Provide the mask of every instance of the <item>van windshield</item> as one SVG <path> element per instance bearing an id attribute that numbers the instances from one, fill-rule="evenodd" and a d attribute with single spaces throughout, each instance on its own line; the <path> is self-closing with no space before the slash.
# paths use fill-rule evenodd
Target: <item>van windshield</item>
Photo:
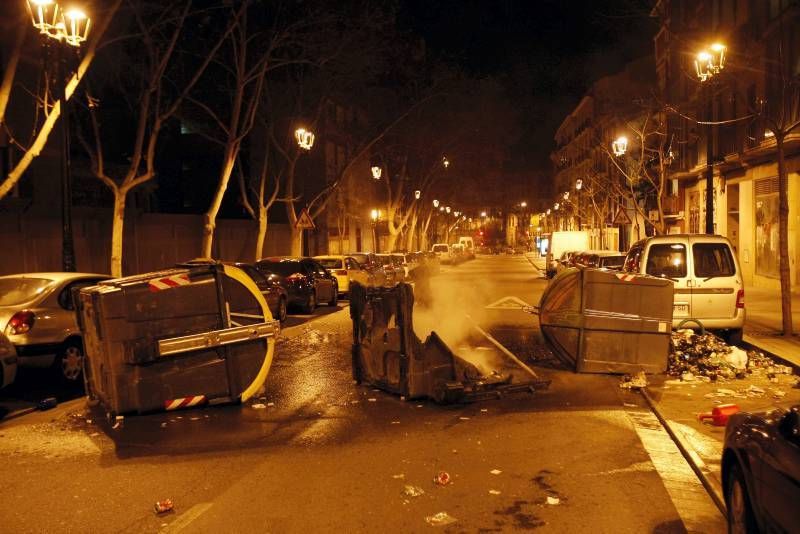
<path id="1" fill-rule="evenodd" d="M 687 276 L 686 257 L 686 247 L 682 244 L 654 244 L 649 249 L 647 257 L 646 274 L 659 277 L 672 278 L 683 278 Z"/>
<path id="2" fill-rule="evenodd" d="M 729 246 L 725 243 L 701 243 L 692 245 L 695 276 L 699 278 L 718 277 L 729 277 L 735 275 L 735 266 Z"/>
<path id="3" fill-rule="evenodd" d="M 434 245 L 433 250 L 435 252 L 447 252 L 448 250 L 448 246 L 446 245 Z"/>

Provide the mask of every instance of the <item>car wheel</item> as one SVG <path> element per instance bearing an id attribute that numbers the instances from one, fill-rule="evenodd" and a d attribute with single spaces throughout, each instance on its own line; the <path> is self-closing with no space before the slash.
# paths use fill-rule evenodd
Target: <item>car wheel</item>
<path id="1" fill-rule="evenodd" d="M 729 534 L 743 534 L 757 532 L 757 527 L 754 517 L 749 497 L 741 470 L 738 465 L 733 465 L 728 476 L 728 481 L 726 498 L 728 529 Z"/>
<path id="2" fill-rule="evenodd" d="M 334 284 L 333 286 L 332 297 L 331 301 L 328 302 L 328 306 L 337 306 L 338 302 L 339 295 L 338 292 L 338 284 Z"/>
<path id="3" fill-rule="evenodd" d="M 732 329 L 727 331 L 724 337 L 726 342 L 730 345 L 737 345 L 741 343 L 743 339 L 743 329 Z"/>
<path id="4" fill-rule="evenodd" d="M 307 314 L 313 313 L 316 307 L 316 290 L 312 289 L 303 307 L 303 311 Z"/>
<path id="5" fill-rule="evenodd" d="M 277 317 L 274 317 L 282 323 L 285 322 L 287 315 L 287 302 L 286 298 L 280 297 L 279 299 L 277 311 Z"/>
<path id="6" fill-rule="evenodd" d="M 53 364 L 56 371 L 65 382 L 69 383 L 75 383 L 82 377 L 84 353 L 82 344 L 80 340 L 71 339 L 65 342 L 58 354 Z"/>

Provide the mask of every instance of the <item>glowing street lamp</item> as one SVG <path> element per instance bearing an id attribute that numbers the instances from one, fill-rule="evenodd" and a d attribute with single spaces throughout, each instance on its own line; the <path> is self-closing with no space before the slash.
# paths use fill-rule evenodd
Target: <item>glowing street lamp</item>
<path id="1" fill-rule="evenodd" d="M 485 218 L 487 217 L 487 213 L 486 211 L 482 211 L 480 215 L 481 217 Z"/>
<path id="2" fill-rule="evenodd" d="M 551 214 L 551 209 L 548 208 L 546 211 L 546 215 L 545 213 L 546 216 Z"/>
<path id="3" fill-rule="evenodd" d="M 421 191 L 419 190 L 415 190 L 414 192 L 414 196 L 416 200 L 420 199 L 421 195 Z"/>
<path id="4" fill-rule="evenodd" d="M 612 149 L 615 156 L 621 156 L 625 154 L 627 150 L 628 140 L 626 136 L 621 136 L 612 142 Z"/>
<path id="5" fill-rule="evenodd" d="M 445 207 L 444 206 L 440 206 L 442 207 L 439 207 L 439 211 L 443 212 L 445 211 Z"/>
<path id="6" fill-rule="evenodd" d="M 450 214 L 449 213 L 451 212 L 451 208 L 448 206 L 446 206 L 445 209 L 446 213 Z"/>
<path id="7" fill-rule="evenodd" d="M 439 201 L 438 199 L 434 199 L 433 202 L 433 206 L 434 208 L 438 208 L 439 206 Z"/>
<path id="8" fill-rule="evenodd" d="M 454 214 L 457 218 L 460 214 L 462 213 L 459 211 L 455 211 Z"/>
<path id="9" fill-rule="evenodd" d="M 580 191 L 582 188 L 583 183 L 581 179 L 577 179 L 576 182 L 575 187 L 577 191 Z"/>
<path id="10" fill-rule="evenodd" d="M 554 210 L 558 211 L 560 206 L 560 205 L 557 201 L 554 206 Z"/>
<path id="11" fill-rule="evenodd" d="M 570 194 L 568 191 L 563 193 L 563 198 L 566 202 L 569 198 Z"/>
<path id="12" fill-rule="evenodd" d="M 295 136 L 297 143 L 299 147 L 305 150 L 310 150 L 313 146 L 315 137 L 313 133 L 303 128 L 298 128 L 295 132 Z"/>
<path id="13" fill-rule="evenodd" d="M 527 203 L 526 201 L 522 201 L 520 204 L 521 207 L 523 208 L 527 207 Z"/>
<path id="14" fill-rule="evenodd" d="M 443 166 L 446 168 L 448 168 L 450 164 L 450 163 L 446 156 L 443 156 L 442 161 Z"/>
<path id="15" fill-rule="evenodd" d="M 695 60 L 696 74 L 702 83 L 720 72 L 724 67 L 726 47 L 720 43 L 713 43 L 709 48 L 698 53 Z"/>
<path id="16" fill-rule="evenodd" d="M 382 168 L 379 166 L 372 166 L 371 169 L 372 175 L 375 180 L 379 180 L 381 178 L 382 174 Z"/>

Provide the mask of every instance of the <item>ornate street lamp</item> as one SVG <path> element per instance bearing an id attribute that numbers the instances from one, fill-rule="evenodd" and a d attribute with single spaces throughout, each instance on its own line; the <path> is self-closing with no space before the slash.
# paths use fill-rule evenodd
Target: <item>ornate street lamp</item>
<path id="1" fill-rule="evenodd" d="M 416 200 L 420 199 L 421 195 L 421 191 L 419 190 L 415 190 L 414 192 L 414 196 Z"/>
<path id="2" fill-rule="evenodd" d="M 576 182 L 575 187 L 577 191 L 580 191 L 582 188 L 583 183 L 581 179 L 577 179 Z"/>
<path id="3" fill-rule="evenodd" d="M 485 218 L 487 217 L 487 213 L 486 211 L 482 211 L 480 215 L 481 217 Z"/>
<path id="4" fill-rule="evenodd" d="M 446 168 L 448 168 L 450 164 L 450 163 L 446 156 L 443 156 L 442 161 L 442 165 Z"/>
<path id="5" fill-rule="evenodd" d="M 56 46 L 56 92 L 58 99 L 60 112 L 61 152 L 62 226 L 62 271 L 73 272 L 76 268 L 71 210 L 72 196 L 70 165 L 69 115 L 65 92 L 68 73 L 62 71 L 62 46 Z M 27 4 L 31 17 L 32 24 L 40 33 L 46 42 L 49 39 L 77 48 L 88 38 L 91 21 L 83 11 L 73 8 L 63 12 L 55 0 L 28 0 Z"/>
<path id="6" fill-rule="evenodd" d="M 569 198 L 570 194 L 568 191 L 563 193 L 563 198 L 566 202 Z"/>
<path id="7" fill-rule="evenodd" d="M 372 166 L 371 169 L 372 175 L 375 180 L 379 180 L 381 178 L 382 174 L 382 168 L 379 166 Z"/>
<path id="8" fill-rule="evenodd" d="M 523 208 L 527 207 L 527 203 L 526 201 L 522 201 L 520 204 L 521 207 Z"/>
<path id="9" fill-rule="evenodd" d="M 438 199 L 434 199 L 432 203 L 434 208 L 438 208 L 439 206 L 439 201 Z"/>
<path id="10" fill-rule="evenodd" d="M 628 140 L 626 136 L 621 136 L 612 142 L 612 149 L 615 156 L 621 156 L 625 154 L 627 150 Z"/>
<path id="11" fill-rule="evenodd" d="M 297 143 L 299 147 L 305 150 L 310 150 L 314 143 L 315 137 L 313 133 L 301 127 L 295 130 L 295 136 Z"/>
<path id="12" fill-rule="evenodd" d="M 725 58 L 726 46 L 720 43 L 713 43 L 709 48 L 698 53 L 695 60 L 695 64 L 697 75 L 702 83 L 717 74 L 724 68 Z"/>
<path id="13" fill-rule="evenodd" d="M 446 206 L 445 209 L 446 213 L 450 214 L 449 213 L 451 212 L 451 208 L 448 206 Z"/>
<path id="14" fill-rule="evenodd" d="M 439 207 L 439 211 L 443 212 L 445 211 L 445 207 L 444 206 L 440 206 L 442 207 Z"/>

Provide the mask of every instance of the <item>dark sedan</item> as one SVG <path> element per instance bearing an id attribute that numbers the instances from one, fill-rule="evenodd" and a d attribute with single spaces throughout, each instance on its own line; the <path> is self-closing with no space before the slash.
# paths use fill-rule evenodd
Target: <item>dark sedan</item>
<path id="1" fill-rule="evenodd" d="M 800 525 L 800 404 L 788 409 L 778 409 L 764 413 L 739 413 L 732 416 L 727 424 L 722 461 L 722 479 L 728 514 L 729 533 L 768 532 L 796 532 Z"/>
<path id="2" fill-rule="evenodd" d="M 252 278 L 259 290 L 262 292 L 274 319 L 284 322 L 287 316 L 288 300 L 288 292 L 285 287 L 281 284 L 280 276 L 273 273 L 263 272 L 257 269 L 254 265 L 245 263 L 236 263 L 235 266 L 243 270 L 246 274 Z"/>
<path id="3" fill-rule="evenodd" d="M 287 291 L 290 305 L 297 306 L 305 313 L 312 313 L 321 301 L 332 307 L 338 304 L 338 285 L 335 277 L 318 262 L 310 258 L 284 257 L 270 257 L 259 261 L 254 265 L 259 271 L 280 276 L 280 282 Z"/>

